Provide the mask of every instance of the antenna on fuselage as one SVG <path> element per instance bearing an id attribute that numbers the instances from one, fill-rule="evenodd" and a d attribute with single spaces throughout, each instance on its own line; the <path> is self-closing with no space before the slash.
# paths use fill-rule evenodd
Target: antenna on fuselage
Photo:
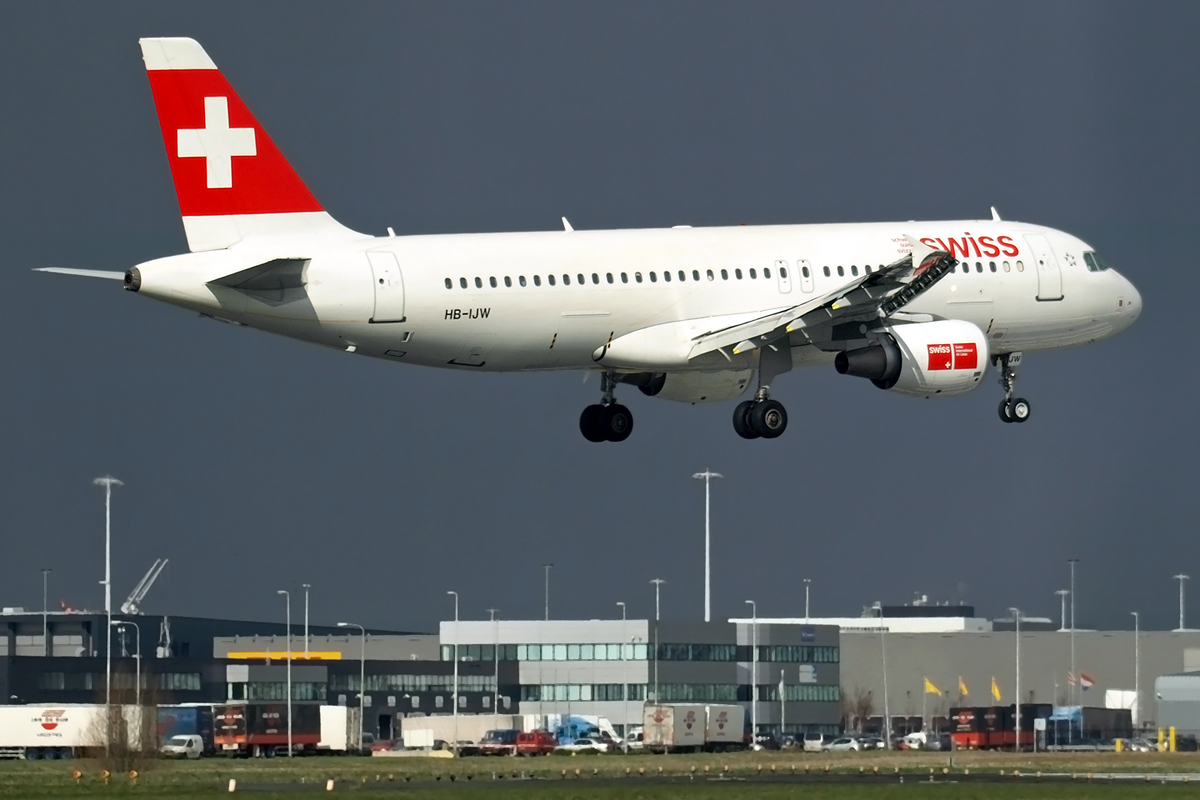
<path id="1" fill-rule="evenodd" d="M 574 229 L 569 222 L 567 218 L 563 215 L 562 220 L 565 232 L 573 232 Z"/>
<path id="2" fill-rule="evenodd" d="M 997 207 L 992 206 L 991 209 L 992 220 L 998 222 L 1002 221 L 1000 216 L 996 208 Z"/>

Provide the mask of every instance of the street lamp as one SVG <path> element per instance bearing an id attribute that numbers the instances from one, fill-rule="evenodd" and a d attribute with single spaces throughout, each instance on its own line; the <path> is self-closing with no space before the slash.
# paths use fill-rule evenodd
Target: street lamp
<path id="1" fill-rule="evenodd" d="M 1075 636 L 1076 623 L 1075 616 L 1076 597 L 1075 588 L 1075 569 L 1079 559 L 1072 557 L 1069 561 L 1070 569 L 1070 641 L 1071 679 L 1068 688 L 1071 699 L 1071 706 L 1075 704 L 1074 700 L 1078 695 L 1079 676 L 1076 671 Z"/>
<path id="2" fill-rule="evenodd" d="M 810 616 L 810 591 L 811 579 L 805 578 L 803 580 L 805 587 L 805 622 L 808 623 Z"/>
<path id="3" fill-rule="evenodd" d="M 752 606 L 752 665 L 750 681 L 751 721 L 752 743 L 756 741 L 757 729 L 757 621 L 756 603 L 751 599 L 744 602 Z"/>
<path id="4" fill-rule="evenodd" d="M 290 592 L 286 590 L 277 590 L 277 594 L 285 596 L 286 608 L 286 628 L 287 664 L 286 671 L 287 693 L 287 734 L 288 754 L 289 758 L 293 756 L 293 730 L 292 719 L 293 715 L 292 700 L 292 663 L 290 609 Z"/>
<path id="5" fill-rule="evenodd" d="M 1061 613 L 1060 631 L 1066 631 L 1066 603 L 1068 595 L 1070 595 L 1070 591 L 1066 589 L 1060 589 L 1054 593 L 1060 597 Z"/>
<path id="6" fill-rule="evenodd" d="M 41 571 L 43 579 L 43 656 L 49 656 L 53 655 L 52 649 L 48 635 L 48 575 L 52 570 L 44 567 Z"/>
<path id="7" fill-rule="evenodd" d="M 1015 735 L 1014 752 L 1021 752 L 1021 704 L 1020 669 L 1021 665 L 1020 652 L 1020 621 L 1021 611 L 1015 607 L 1010 607 L 1010 611 L 1013 615 L 1015 622 L 1016 636 L 1015 667 Z"/>
<path id="8" fill-rule="evenodd" d="M 1140 631 L 1140 624 L 1139 611 L 1130 612 L 1135 619 L 1135 687 L 1134 716 L 1133 722 L 1135 731 L 1138 727 L 1140 716 L 1140 651 L 1139 647 Z"/>
<path id="9" fill-rule="evenodd" d="M 544 575 L 544 618 L 547 622 L 549 619 L 549 597 L 550 571 L 553 566 L 553 563 L 543 563 Z"/>
<path id="10" fill-rule="evenodd" d="M 309 661 L 309 591 L 311 584 L 305 583 L 301 585 L 304 589 L 305 602 L 304 623 L 304 656 L 306 663 Z"/>
<path id="11" fill-rule="evenodd" d="M 133 626 L 135 629 L 136 651 L 135 658 L 135 704 L 140 708 L 141 687 L 140 670 L 141 655 L 140 650 L 140 628 L 136 622 L 130 621 L 115 620 L 110 623 L 111 627 L 121 628 L 125 626 Z M 139 709 L 139 714 L 142 713 Z"/>
<path id="12" fill-rule="evenodd" d="M 706 469 L 705 472 L 693 474 L 692 478 L 705 480 L 705 536 L 704 543 L 705 547 L 704 592 L 704 619 L 706 623 L 711 621 L 711 609 L 710 528 L 710 487 L 711 479 L 722 479 L 722 475 Z"/>
<path id="13" fill-rule="evenodd" d="M 1174 576 L 1172 578 L 1179 581 L 1179 626 L 1177 630 L 1179 632 L 1185 631 L 1184 599 L 1185 593 L 1184 586 L 1186 581 L 1190 579 L 1190 576 L 1181 573 Z"/>
<path id="14" fill-rule="evenodd" d="M 111 595 L 111 494 L 113 486 L 122 486 L 123 482 L 111 476 L 104 476 L 94 479 L 93 484 L 105 486 L 105 578 L 103 582 L 105 586 L 105 610 L 108 626 L 105 631 L 106 647 L 106 714 L 111 703 L 111 634 L 112 618 Z"/>
<path id="15" fill-rule="evenodd" d="M 459 594 L 455 591 L 447 591 L 447 594 L 454 596 L 454 617 L 453 670 L 453 715 L 454 737 L 454 753 L 457 758 L 459 754 L 458 733 L 458 709 L 459 705 L 458 694 L 459 690 L 458 681 L 458 669 L 459 619 Z"/>
<path id="16" fill-rule="evenodd" d="M 365 723 L 365 646 L 366 632 L 364 626 L 354 623 L 338 622 L 336 627 L 357 627 L 360 631 L 360 676 L 359 699 L 360 718 L 358 728 L 358 748 L 360 755 L 363 751 L 363 731 Z"/>
<path id="17" fill-rule="evenodd" d="M 654 640 L 654 701 L 657 705 L 661 702 L 659 696 L 658 668 L 659 632 L 660 610 L 660 587 L 667 581 L 657 578 L 650 581 L 655 587 L 655 617 Z"/>

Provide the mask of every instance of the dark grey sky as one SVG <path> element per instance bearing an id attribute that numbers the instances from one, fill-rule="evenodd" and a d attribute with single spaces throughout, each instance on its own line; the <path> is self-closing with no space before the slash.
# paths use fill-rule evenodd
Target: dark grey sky
<path id="1" fill-rule="evenodd" d="M 765 616 L 802 612 L 802 577 L 813 577 L 814 613 L 856 613 L 868 602 L 961 597 L 991 616 L 1011 605 L 1054 616 L 1069 557 L 1079 556 L 1079 623 L 1124 626 L 1135 608 L 1152 627 L 1175 624 L 1177 571 L 1199 572 L 1195 344 L 1200 166 L 1200 6 L 1190 3 L 254 3 L 0 3 L 0 176 L 2 435 L 0 603 L 40 607 L 40 567 L 53 567 L 51 598 L 97 609 L 102 604 L 103 497 L 91 478 L 108 471 L 127 482 L 115 497 L 115 596 L 121 600 L 156 556 L 172 562 L 146 604 L 148 612 L 269 618 L 283 614 L 275 590 L 313 583 L 313 621 L 429 629 L 452 612 L 446 589 L 461 592 L 463 617 L 540 615 L 543 562 L 553 561 L 552 613 L 585 617 L 653 613 L 652 577 L 664 577 L 663 615 L 695 619 L 702 611 L 702 487 L 689 476 L 708 466 L 727 475 L 714 489 L 714 614 L 740 614 L 751 597 Z M 151 34 L 198 38 L 331 213 L 359 231 L 411 233 L 551 229 L 565 213 L 578 228 L 986 217 L 993 203 L 1007 216 L 1063 228 L 1087 238 L 1140 287 L 1146 309 L 1136 326 L 1110 342 L 1026 357 L 1019 386 L 1036 410 L 1029 425 L 1001 425 L 994 373 L 977 392 L 937 402 L 894 396 L 824 369 L 791 372 L 774 387 L 792 415 L 788 434 L 774 442 L 738 440 L 730 425 L 731 403 L 691 408 L 624 391 L 638 424 L 625 445 L 589 446 L 576 430 L 579 411 L 599 395 L 579 374 L 467 375 L 374 362 L 204 320 L 105 283 L 29 273 L 42 264 L 115 270 L 186 248 L 137 38 Z"/>

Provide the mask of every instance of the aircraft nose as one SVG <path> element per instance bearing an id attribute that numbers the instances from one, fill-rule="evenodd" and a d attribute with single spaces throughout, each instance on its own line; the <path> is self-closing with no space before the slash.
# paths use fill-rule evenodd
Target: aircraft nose
<path id="1" fill-rule="evenodd" d="M 1139 317 L 1142 310 L 1142 297 L 1132 282 L 1122 276 L 1122 280 L 1124 284 L 1123 290 L 1123 294 L 1125 305 L 1125 314 L 1127 318 L 1127 324 L 1131 324 Z"/>

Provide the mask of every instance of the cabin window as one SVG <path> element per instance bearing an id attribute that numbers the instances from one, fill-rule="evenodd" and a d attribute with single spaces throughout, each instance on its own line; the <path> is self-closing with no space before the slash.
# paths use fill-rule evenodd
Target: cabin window
<path id="1" fill-rule="evenodd" d="M 634 278 L 637 283 L 643 283 L 643 274 L 639 271 L 634 273 Z"/>
<path id="2" fill-rule="evenodd" d="M 489 278 L 489 281 L 491 288 L 497 288 L 498 284 L 497 280 L 494 276 Z"/>
<path id="3" fill-rule="evenodd" d="M 1003 261 L 1002 264 L 1003 271 L 1007 273 L 1011 271 L 1011 266 L 1009 261 Z"/>
<path id="4" fill-rule="evenodd" d="M 692 274 L 693 276 L 693 280 L 697 281 L 697 283 L 700 279 L 699 271 L 697 270 L 693 270 Z"/>
<path id="5" fill-rule="evenodd" d="M 851 275 L 853 276 L 857 276 L 858 274 L 858 269 L 856 265 L 852 265 L 851 268 Z"/>
<path id="6" fill-rule="evenodd" d="M 686 272 L 682 270 L 678 270 L 678 280 L 683 283 L 686 279 Z"/>
<path id="7" fill-rule="evenodd" d="M 983 271 L 983 267 L 982 262 L 976 262 L 976 272 L 978 273 L 982 273 Z"/>
<path id="8" fill-rule="evenodd" d="M 598 285 L 600 281 L 598 273 L 592 273 L 592 280 L 593 284 Z M 608 281 L 611 282 L 611 275 Z"/>
<path id="9" fill-rule="evenodd" d="M 734 272 L 736 279 L 741 280 L 743 276 L 742 275 L 742 271 L 738 267 Z"/>
<path id="10" fill-rule="evenodd" d="M 756 279 L 757 277 L 756 271 L 754 268 L 750 268 L 749 273 L 750 280 L 751 279 Z"/>
<path id="11" fill-rule="evenodd" d="M 570 285 L 570 278 L 569 274 L 564 274 L 562 277 L 563 285 Z"/>
<path id="12" fill-rule="evenodd" d="M 1023 261 L 1018 260 L 1016 263 L 1016 268 L 1018 272 L 1023 272 L 1024 268 L 1024 266 Z"/>
<path id="13" fill-rule="evenodd" d="M 453 284 L 451 280 L 452 279 L 446 278 L 445 281 L 445 286 L 447 290 L 452 289 Z"/>
<path id="14" fill-rule="evenodd" d="M 728 280 L 728 271 L 725 269 L 721 269 L 720 273 L 721 273 L 722 280 Z"/>
<path id="15" fill-rule="evenodd" d="M 512 282 L 511 277 L 507 276 L 505 276 L 504 281 L 506 287 L 511 288 L 512 286 Z"/>
<path id="16" fill-rule="evenodd" d="M 612 273 L 606 273 L 606 277 L 607 283 L 612 284 L 614 283 L 614 277 Z"/>
<path id="17" fill-rule="evenodd" d="M 714 274 L 713 270 L 709 269 L 706 272 L 708 280 L 713 281 L 714 279 Z"/>
<path id="18" fill-rule="evenodd" d="M 555 275 L 551 274 L 547 276 L 547 280 L 550 286 L 556 286 L 556 280 Z"/>
<path id="19" fill-rule="evenodd" d="M 533 282 L 535 286 L 540 286 L 541 284 L 541 280 L 539 275 L 534 275 L 533 278 Z"/>
<path id="20" fill-rule="evenodd" d="M 765 279 L 770 279 L 771 275 L 770 268 L 764 268 L 763 273 Z M 751 270 L 752 276 L 753 278 L 753 270 Z"/>
<path id="21" fill-rule="evenodd" d="M 989 264 L 990 271 L 993 273 L 997 272 L 997 267 L 996 262 L 992 261 Z"/>
<path id="22" fill-rule="evenodd" d="M 578 284 L 582 285 L 585 284 L 585 277 L 582 273 L 577 275 L 577 280 Z"/>
<path id="23" fill-rule="evenodd" d="M 780 274 L 781 278 L 786 279 L 788 278 L 788 273 L 787 268 L 781 266 L 780 270 Z M 808 276 L 808 268 L 804 266 L 805 275 Z"/>
<path id="24" fill-rule="evenodd" d="M 837 268 L 837 272 L 839 277 L 844 277 L 845 273 L 843 267 L 839 265 Z"/>
<path id="25" fill-rule="evenodd" d="M 652 271 L 649 273 L 650 281 L 653 282 L 657 282 L 657 276 L 656 272 Z"/>
<path id="26" fill-rule="evenodd" d="M 825 277 L 830 277 L 831 273 L 830 274 L 830 269 L 828 266 L 824 266 L 823 269 L 823 273 Z"/>
<path id="27" fill-rule="evenodd" d="M 623 283 L 627 283 L 629 282 L 628 278 L 628 274 L 624 272 L 623 272 L 619 275 L 621 275 L 621 282 Z"/>
<path id="28" fill-rule="evenodd" d="M 970 265 L 967 263 L 963 263 L 962 266 L 962 271 L 965 275 L 965 273 L 969 273 L 970 269 Z"/>
<path id="29" fill-rule="evenodd" d="M 668 270 L 663 272 L 663 278 L 665 282 L 670 282 L 672 278 L 670 271 Z"/>
<path id="30" fill-rule="evenodd" d="M 525 276 L 521 275 L 518 279 L 519 283 L 521 287 L 525 287 L 527 284 Z"/>
<path id="31" fill-rule="evenodd" d="M 474 283 L 477 289 L 478 288 L 482 288 L 482 282 L 481 278 L 477 277 L 474 278 Z"/>
<path id="32" fill-rule="evenodd" d="M 464 277 L 460 277 L 460 284 L 461 288 L 465 289 L 469 287 L 468 286 L 467 279 Z"/>
<path id="33" fill-rule="evenodd" d="M 802 274 L 805 279 L 811 277 L 809 267 L 805 266 L 802 269 Z M 781 276 L 786 278 L 786 271 L 781 269 Z"/>

